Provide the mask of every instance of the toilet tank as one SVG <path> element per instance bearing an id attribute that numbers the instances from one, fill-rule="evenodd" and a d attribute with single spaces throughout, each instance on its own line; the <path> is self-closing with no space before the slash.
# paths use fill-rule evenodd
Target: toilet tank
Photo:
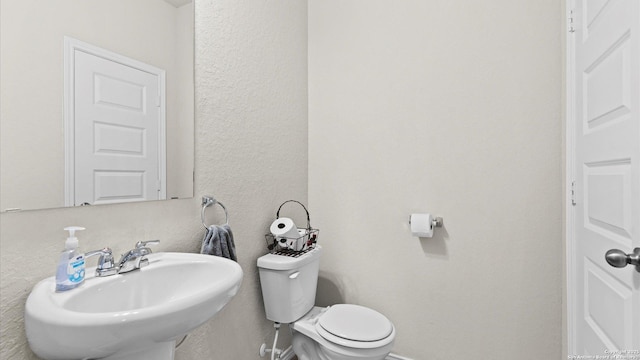
<path id="1" fill-rule="evenodd" d="M 291 323 L 302 317 L 314 306 L 319 268 L 320 255 L 322 250 L 320 246 L 316 246 L 315 248 L 296 257 L 272 254 L 264 255 L 257 260 L 266 315 L 269 320 L 281 323 Z"/>

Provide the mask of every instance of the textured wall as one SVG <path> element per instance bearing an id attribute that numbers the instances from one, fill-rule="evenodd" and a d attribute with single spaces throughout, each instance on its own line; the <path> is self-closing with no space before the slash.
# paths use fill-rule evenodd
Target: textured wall
<path id="1" fill-rule="evenodd" d="M 265 252 L 264 235 L 275 215 L 276 206 L 288 198 L 307 200 L 307 10 L 305 2 L 294 0 L 266 2 L 227 0 L 196 0 L 196 198 L 185 200 L 34 211 L 0 214 L 0 360 L 35 359 L 26 342 L 23 325 L 24 302 L 36 281 L 53 274 L 65 236 L 61 228 L 68 225 L 82 225 L 88 229 L 78 236 L 85 251 L 109 245 L 118 253 L 129 249 L 137 240 L 162 239 L 158 251 L 198 251 L 203 231 L 199 221 L 200 195 L 213 194 L 227 206 L 236 238 L 240 262 L 245 274 L 240 292 L 222 312 L 190 336 L 177 352 L 177 360 L 226 359 L 259 359 L 258 348 L 262 342 L 272 340 L 272 328 L 264 316 L 255 260 Z M 212 211 L 210 221 L 220 221 L 221 213 Z"/>
<path id="2" fill-rule="evenodd" d="M 343 301 L 365 304 L 388 315 L 397 326 L 398 338 L 394 352 L 414 359 L 561 359 L 562 230 L 561 93 L 561 2 L 553 0 L 435 1 L 405 1 L 309 0 L 309 199 L 313 223 L 321 229 L 320 242 L 324 245 L 319 292 L 324 303 Z M 411 237 L 407 219 L 411 212 L 431 212 L 444 217 L 444 225 L 431 240 Z"/>

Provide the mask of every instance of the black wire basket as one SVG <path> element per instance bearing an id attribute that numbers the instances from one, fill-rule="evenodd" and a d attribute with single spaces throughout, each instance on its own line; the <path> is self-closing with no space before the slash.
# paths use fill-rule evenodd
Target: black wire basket
<path id="1" fill-rule="evenodd" d="M 290 202 L 294 202 L 299 204 L 305 210 L 307 218 L 307 227 L 303 229 L 298 229 L 299 237 L 292 237 L 276 236 L 271 233 L 264 234 L 267 246 L 269 252 L 274 254 L 290 256 L 298 256 L 314 248 L 317 242 L 319 230 L 311 227 L 309 213 L 306 207 L 298 201 L 294 200 L 287 200 L 279 206 L 276 215 L 276 219 L 280 218 L 280 211 L 283 205 Z"/>

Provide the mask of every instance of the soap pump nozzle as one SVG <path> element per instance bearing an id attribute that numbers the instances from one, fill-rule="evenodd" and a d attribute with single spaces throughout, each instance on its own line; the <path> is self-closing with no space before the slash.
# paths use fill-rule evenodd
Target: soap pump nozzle
<path id="1" fill-rule="evenodd" d="M 66 239 L 65 244 L 65 249 L 69 250 L 70 249 L 74 249 L 78 247 L 78 239 L 79 238 L 75 237 L 75 232 L 78 231 L 85 230 L 85 227 L 71 226 L 69 227 L 64 228 L 64 230 L 69 232 L 69 237 Z"/>

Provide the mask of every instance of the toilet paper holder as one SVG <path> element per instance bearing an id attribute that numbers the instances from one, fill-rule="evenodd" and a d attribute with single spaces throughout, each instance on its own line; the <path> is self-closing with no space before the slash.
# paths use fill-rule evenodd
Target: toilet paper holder
<path id="1" fill-rule="evenodd" d="M 430 214 L 420 213 L 414 213 L 409 216 L 409 227 L 411 230 L 413 236 L 423 238 L 423 237 L 430 238 L 433 236 L 435 228 L 439 227 L 443 227 L 443 217 L 434 217 Z M 416 224 L 411 224 L 413 220 Z"/>
<path id="2" fill-rule="evenodd" d="M 435 217 L 432 221 L 432 228 L 439 227 L 443 227 L 443 218 L 441 217 Z M 411 225 L 411 214 L 409 217 L 409 225 Z"/>

